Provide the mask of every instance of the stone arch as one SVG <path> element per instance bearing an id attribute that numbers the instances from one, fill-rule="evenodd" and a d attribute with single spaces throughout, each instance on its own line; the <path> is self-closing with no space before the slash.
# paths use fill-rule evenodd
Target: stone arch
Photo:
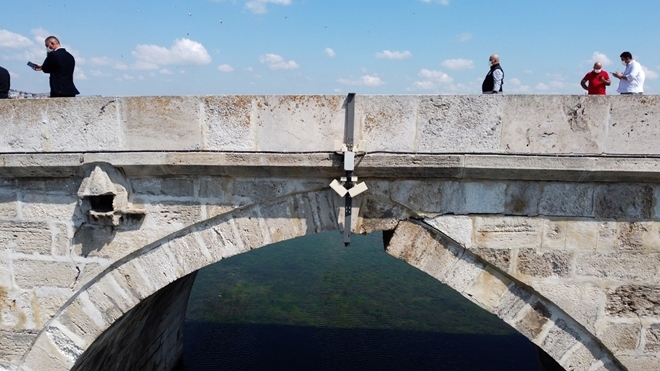
<path id="1" fill-rule="evenodd" d="M 273 243 L 311 234 L 338 229 L 338 213 L 342 202 L 332 191 L 322 190 L 284 196 L 266 203 L 248 206 L 203 221 L 141 248 L 116 262 L 77 292 L 42 329 L 34 344 L 23 358 L 23 369 L 70 370 L 87 349 L 116 321 L 148 297 L 174 282 L 220 260 Z M 352 229 L 364 234 L 379 230 L 386 231 L 386 252 L 401 259 L 448 285 L 468 299 L 488 311 L 495 314 L 540 347 L 568 370 L 623 370 L 619 363 L 599 341 L 561 309 L 535 291 L 463 247 L 450 237 L 422 221 L 416 220 L 415 212 L 388 200 L 365 196 L 355 204 L 361 204 L 360 216 Z"/>

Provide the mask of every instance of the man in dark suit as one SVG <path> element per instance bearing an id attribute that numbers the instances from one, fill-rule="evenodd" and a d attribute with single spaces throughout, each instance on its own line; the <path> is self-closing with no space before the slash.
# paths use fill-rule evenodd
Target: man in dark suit
<path id="1" fill-rule="evenodd" d="M 50 74 L 50 97 L 75 97 L 75 95 L 80 94 L 73 82 L 73 75 L 75 67 L 75 60 L 73 56 L 61 47 L 59 40 L 54 36 L 50 36 L 45 39 L 45 44 L 48 49 L 48 54 L 42 65 L 36 65 L 35 70 Z"/>
<path id="2" fill-rule="evenodd" d="M 4 68 L 0 66 L 0 99 L 4 99 L 8 98 L 8 94 L 10 87 L 10 75 L 8 71 Z"/>

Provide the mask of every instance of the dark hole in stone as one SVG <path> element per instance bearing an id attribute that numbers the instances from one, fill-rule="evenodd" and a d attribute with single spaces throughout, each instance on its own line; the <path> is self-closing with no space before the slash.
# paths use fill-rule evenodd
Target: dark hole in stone
<path id="1" fill-rule="evenodd" d="M 114 195 L 103 195 L 99 196 L 90 196 L 88 197 L 91 206 L 91 210 L 97 212 L 108 212 L 113 211 L 113 203 Z"/>

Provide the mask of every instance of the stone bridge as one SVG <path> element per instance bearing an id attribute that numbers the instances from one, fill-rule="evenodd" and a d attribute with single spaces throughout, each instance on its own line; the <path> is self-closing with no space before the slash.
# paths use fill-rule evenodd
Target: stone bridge
<path id="1" fill-rule="evenodd" d="M 171 370 L 181 356 L 184 313 L 196 271 L 219 260 L 279 241 L 330 230 L 343 231 L 348 219 L 352 233 L 382 232 L 387 252 L 436 278 L 516 329 L 569 370 L 660 370 L 660 98 L 653 96 L 357 96 L 352 103 L 344 96 L 97 97 L 69 99 L 0 101 L 0 370 Z M 354 163 L 354 174 L 368 189 L 364 193 L 341 197 L 328 185 L 346 174 L 347 162 Z"/>

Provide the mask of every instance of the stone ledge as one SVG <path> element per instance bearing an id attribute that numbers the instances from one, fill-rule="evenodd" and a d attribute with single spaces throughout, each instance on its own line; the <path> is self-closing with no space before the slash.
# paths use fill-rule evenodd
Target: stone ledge
<path id="1" fill-rule="evenodd" d="M 95 163 L 108 163 L 123 170 L 128 177 L 164 177 L 193 175 L 210 176 L 248 176 L 289 178 L 336 177 L 343 175 L 342 157 L 332 152 L 302 153 L 224 152 L 95 152 L 91 153 L 22 153 L 0 154 L 0 178 L 28 178 L 33 177 L 50 178 L 83 177 L 85 169 Z M 507 155 L 485 154 L 461 154 L 375 153 L 356 157 L 356 174 L 363 178 L 432 178 L 465 179 L 518 180 L 600 182 L 660 182 L 660 157 L 564 156 Z"/>

